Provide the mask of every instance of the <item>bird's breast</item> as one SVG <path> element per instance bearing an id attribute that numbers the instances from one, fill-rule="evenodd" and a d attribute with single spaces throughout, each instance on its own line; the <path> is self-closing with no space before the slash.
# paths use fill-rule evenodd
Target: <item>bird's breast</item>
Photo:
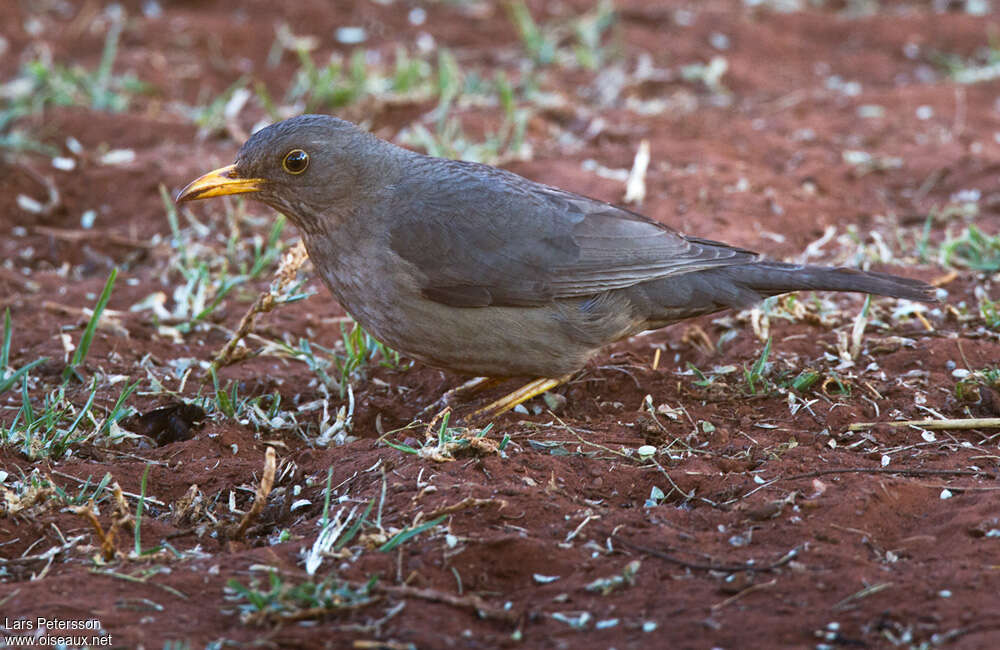
<path id="1" fill-rule="evenodd" d="M 344 309 L 370 333 L 391 347 L 398 338 L 393 334 L 403 326 L 407 305 L 419 297 L 415 278 L 404 268 L 405 262 L 382 247 L 375 245 L 371 238 L 357 236 L 346 239 L 306 235 L 306 245 L 310 258 L 326 285 Z M 350 245 L 342 245 L 342 241 L 348 241 Z"/>

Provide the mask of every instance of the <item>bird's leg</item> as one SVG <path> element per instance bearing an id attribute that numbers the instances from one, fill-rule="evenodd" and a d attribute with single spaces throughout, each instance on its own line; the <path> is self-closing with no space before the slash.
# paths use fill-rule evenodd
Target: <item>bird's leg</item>
<path id="1" fill-rule="evenodd" d="M 548 378 L 539 378 L 529 383 L 501 398 L 474 412 L 470 417 L 477 418 L 495 417 L 512 409 L 530 399 L 569 381 L 573 375 L 568 374 L 556 379 Z"/>
<path id="2" fill-rule="evenodd" d="M 487 377 L 475 377 L 447 391 L 437 400 L 423 408 L 416 416 L 417 420 L 422 417 L 431 412 L 450 405 L 459 396 L 465 394 L 472 395 L 502 383 L 503 379 Z"/>

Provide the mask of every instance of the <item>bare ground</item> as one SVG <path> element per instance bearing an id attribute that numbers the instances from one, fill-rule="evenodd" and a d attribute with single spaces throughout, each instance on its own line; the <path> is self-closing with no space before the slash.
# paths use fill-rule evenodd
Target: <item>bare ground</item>
<path id="1" fill-rule="evenodd" d="M 96 377 L 95 414 L 106 414 L 129 381 L 140 381 L 120 429 L 141 435 L 114 444 L 96 436 L 55 459 L 24 443 L 11 428 L 22 405 L 21 383 L 0 396 L 0 421 L 11 442 L 0 449 L 4 502 L 0 519 L 0 610 L 3 619 L 97 619 L 117 647 L 163 647 L 167 641 L 214 647 L 601 647 L 628 648 L 925 647 L 988 648 L 1000 642 L 996 604 L 1000 522 L 997 430 L 888 426 L 891 420 L 1000 417 L 996 377 L 1000 340 L 979 306 L 998 299 L 996 268 L 981 272 L 942 252 L 973 225 L 994 239 L 1000 230 L 1000 80 L 958 83 L 945 61 L 979 65 L 1000 23 L 995 15 L 933 10 L 921 2 L 839 3 L 788 13 L 728 0 L 687 3 L 618 2 L 596 71 L 559 60 L 532 68 L 506 10 L 493 4 L 327 2 L 301 0 L 278 9 L 267 2 L 231 3 L 122 3 L 126 16 L 113 69 L 148 84 L 121 113 L 52 104 L 17 118 L 16 127 L 54 152 L 5 152 L 0 167 L 0 303 L 12 316 L 11 369 L 48 357 L 30 372 L 29 400 L 38 411 L 62 372 L 112 267 L 121 271 L 78 379 L 67 381 L 66 401 L 81 409 Z M 466 77 L 504 71 L 518 88 L 532 75 L 541 92 L 517 96 L 526 113 L 525 148 L 499 153 L 502 165 L 532 179 L 619 203 L 639 142 L 651 145 L 643 213 L 682 230 L 759 250 L 777 258 L 864 265 L 939 283 L 945 299 L 917 316 L 892 300 L 875 299 L 855 357 L 849 347 L 863 297 L 820 295 L 777 301 L 761 312 L 707 317 L 613 345 L 554 398 L 499 418 L 486 436 L 504 448 L 468 439 L 454 461 L 440 462 L 383 444 L 421 445 L 426 425 L 398 431 L 462 377 L 403 361 L 394 367 L 373 366 L 354 376 L 350 443 L 318 447 L 323 411 L 303 407 L 326 396 L 313 370 L 263 340 L 338 347 L 342 312 L 307 266 L 304 285 L 316 294 L 259 318 L 249 357 L 219 370 L 219 386 L 235 386 L 240 399 L 279 394 L 284 423 L 212 412 L 197 425 L 153 410 L 217 393 L 205 367 L 270 279 L 270 269 L 241 284 L 188 333 L 169 317 L 131 308 L 158 291 L 173 315 L 183 280 L 159 185 L 173 192 L 198 174 L 229 162 L 246 133 L 269 113 L 257 93 L 235 115 L 199 132 L 188 108 L 207 105 L 240 80 L 284 106 L 300 59 L 271 45 L 282 23 L 295 36 L 315 36 L 314 60 L 364 47 L 392 61 L 396 46 L 449 48 Z M 4 80 L 39 58 L 96 69 L 113 15 L 95 3 L 7 3 L 0 7 L 6 50 L 0 58 Z M 266 238 L 274 216 L 261 206 L 198 205 L 179 218 L 186 247 L 245 263 L 255 235 Z M 396 140 L 416 121 L 434 129 L 434 96 L 364 94 L 343 106 L 319 106 Z M 75 494 L 111 474 L 128 515 L 103 556 L 99 534 L 53 487 Z M 375 503 L 355 537 L 308 576 L 302 555 L 317 539 L 328 495 L 330 515 Z M 271 574 L 289 589 L 327 579 L 343 589 L 322 606 L 284 593 L 256 615 L 230 581 L 267 592 Z M 501 125 L 497 104 L 453 104 L 468 137 L 484 139 Z M 233 530 L 253 501 L 269 446 L 277 452 L 277 478 L 263 508 L 239 535 Z M 541 25 L 564 25 L 593 5 L 530 3 Z M 106 532 L 119 514 L 111 488 L 100 491 L 96 519 Z M 388 551 L 379 550 L 394 534 L 440 518 L 440 522 Z M 363 26 L 367 40 L 359 46 L 336 42 L 336 28 Z M 761 379 L 747 382 L 769 333 L 773 344 Z M 719 80 L 684 67 L 725 60 Z M 554 37 L 565 59 L 574 42 L 569 28 Z M 109 165 L 102 155 L 127 148 L 135 158 Z M 142 550 L 135 556 L 134 521 L 139 500 Z M 74 160 L 69 171 L 52 168 L 52 153 Z M 331 414 L 347 402 L 335 390 L 326 401 Z M 21 194 L 43 205 L 27 210 Z M 298 238 L 289 226 L 282 247 Z"/>

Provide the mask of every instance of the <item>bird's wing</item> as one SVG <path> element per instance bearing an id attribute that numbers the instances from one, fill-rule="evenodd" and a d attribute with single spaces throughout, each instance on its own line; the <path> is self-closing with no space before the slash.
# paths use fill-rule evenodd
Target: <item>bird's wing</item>
<path id="1" fill-rule="evenodd" d="M 756 253 L 703 239 L 687 237 L 645 217 L 616 206 L 532 182 L 515 175 L 483 165 L 424 159 L 425 164 L 434 164 L 433 174 L 419 169 L 396 188 L 390 206 L 389 238 L 392 251 L 420 269 L 422 293 L 431 300 L 460 307 L 543 305 L 557 298 L 588 296 L 653 280 L 708 268 L 745 263 L 759 258 Z"/>

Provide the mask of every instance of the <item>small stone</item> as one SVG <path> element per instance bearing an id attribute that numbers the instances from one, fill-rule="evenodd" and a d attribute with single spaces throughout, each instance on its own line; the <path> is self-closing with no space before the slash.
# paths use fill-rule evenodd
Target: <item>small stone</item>
<path id="1" fill-rule="evenodd" d="M 547 392 L 543 394 L 543 398 L 549 410 L 555 413 L 562 411 L 567 403 L 567 398 L 559 393 Z"/>
<path id="2" fill-rule="evenodd" d="M 640 459 L 647 459 L 655 455 L 657 450 L 655 446 L 651 445 L 642 445 L 637 449 L 637 453 Z"/>

